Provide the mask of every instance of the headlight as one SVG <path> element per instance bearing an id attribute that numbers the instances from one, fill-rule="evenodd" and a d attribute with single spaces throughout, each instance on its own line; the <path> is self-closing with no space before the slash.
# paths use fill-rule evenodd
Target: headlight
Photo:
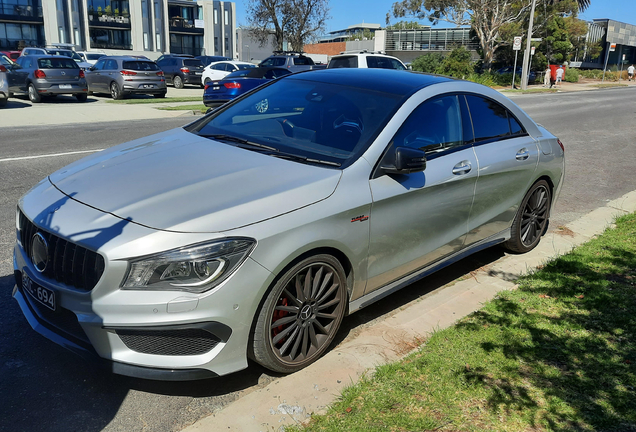
<path id="1" fill-rule="evenodd" d="M 249 238 L 232 238 L 223 240 L 198 244 L 184 247 L 149 256 L 141 257 L 130 261 L 127 275 L 122 285 L 122 289 L 147 290 L 173 290 L 200 293 L 210 290 L 228 278 L 240 265 L 244 261 L 255 246 L 256 240 Z"/>

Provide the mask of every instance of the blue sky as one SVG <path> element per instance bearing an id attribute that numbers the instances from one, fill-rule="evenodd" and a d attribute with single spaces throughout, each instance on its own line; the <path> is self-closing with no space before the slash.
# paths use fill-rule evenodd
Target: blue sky
<path id="1" fill-rule="evenodd" d="M 332 18 L 328 21 L 327 30 L 332 31 L 346 28 L 350 25 L 361 23 L 376 23 L 384 26 L 386 13 L 390 10 L 393 0 L 330 0 L 330 14 Z M 626 0 L 591 0 L 591 6 L 584 12 L 580 14 L 580 19 L 591 20 L 595 18 L 608 18 L 636 25 L 636 6 L 633 2 Z M 246 24 L 245 6 L 247 0 L 235 0 L 237 10 L 237 26 Z M 393 18 L 393 22 L 398 21 Z"/>

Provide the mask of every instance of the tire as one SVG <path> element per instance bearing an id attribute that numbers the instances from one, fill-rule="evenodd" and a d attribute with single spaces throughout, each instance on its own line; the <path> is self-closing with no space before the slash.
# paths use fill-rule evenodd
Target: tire
<path id="1" fill-rule="evenodd" d="M 88 95 L 84 93 L 82 94 L 77 94 L 75 95 L 76 99 L 80 102 L 86 102 L 87 100 Z"/>
<path id="2" fill-rule="evenodd" d="M 8 102 L 8 98 L 0 98 L 0 107 L 4 107 L 7 106 Z"/>
<path id="3" fill-rule="evenodd" d="M 523 199 L 513 222 L 511 229 L 511 238 L 503 244 L 508 251 L 515 253 L 525 253 L 536 247 L 547 228 L 549 221 L 549 217 L 551 205 L 551 191 L 547 182 L 542 179 L 533 185 Z"/>
<path id="4" fill-rule="evenodd" d="M 178 89 L 182 89 L 184 88 L 184 84 L 182 79 L 180 76 L 176 75 L 175 75 L 173 79 L 173 83 L 174 87 Z"/>
<path id="5" fill-rule="evenodd" d="M 29 100 L 33 103 L 40 103 L 42 99 L 40 95 L 38 93 L 33 84 L 29 84 L 28 87 L 28 94 Z"/>
<path id="6" fill-rule="evenodd" d="M 119 88 L 116 82 L 112 82 L 110 86 L 110 91 L 112 99 L 116 100 L 120 100 L 123 99 L 123 93 Z"/>
<path id="7" fill-rule="evenodd" d="M 166 93 L 155 93 L 157 94 L 153 94 L 154 98 L 164 98 L 166 97 Z"/>
<path id="8" fill-rule="evenodd" d="M 254 360 L 266 368 L 276 372 L 289 373 L 297 371 L 316 361 L 330 346 L 339 328 L 345 314 L 348 300 L 345 273 L 341 264 L 332 256 L 324 254 L 307 258 L 293 266 L 280 277 L 267 296 L 259 311 L 254 329 L 250 355 Z"/>
<path id="9" fill-rule="evenodd" d="M 204 86 L 207 85 L 208 85 L 213 81 L 209 78 L 206 78 L 204 81 Z"/>

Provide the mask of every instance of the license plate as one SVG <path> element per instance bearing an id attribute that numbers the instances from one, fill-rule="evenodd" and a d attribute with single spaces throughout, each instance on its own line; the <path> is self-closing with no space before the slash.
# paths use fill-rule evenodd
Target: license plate
<path id="1" fill-rule="evenodd" d="M 202 72 L 195 72 L 195 75 L 202 75 Z"/>
<path id="2" fill-rule="evenodd" d="M 143 87 L 141 88 L 146 88 L 146 89 L 150 88 L 154 88 L 155 86 L 151 84 L 145 84 L 141 86 Z"/>
<path id="3" fill-rule="evenodd" d="M 61 89 L 71 89 L 72 87 L 72 85 L 68 84 L 60 84 L 59 87 Z"/>
<path id="4" fill-rule="evenodd" d="M 219 90 L 220 88 L 220 86 L 215 86 L 214 85 L 213 90 Z"/>
<path id="5" fill-rule="evenodd" d="M 22 287 L 24 291 L 28 293 L 31 297 L 43 305 L 50 309 L 54 311 L 56 310 L 56 296 L 54 291 L 50 289 L 43 287 L 38 284 L 34 282 L 30 278 L 27 274 L 23 272 L 22 277 Z"/>

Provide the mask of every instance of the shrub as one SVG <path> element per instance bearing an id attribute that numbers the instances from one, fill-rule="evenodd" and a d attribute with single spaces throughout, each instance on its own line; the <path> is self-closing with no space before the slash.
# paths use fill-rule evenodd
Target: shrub
<path id="1" fill-rule="evenodd" d="M 447 57 L 445 57 L 437 70 L 437 73 L 458 78 L 464 78 L 468 76 L 473 72 L 473 68 L 471 65 L 471 54 L 465 47 L 461 46 L 452 50 Z"/>
<path id="2" fill-rule="evenodd" d="M 565 70 L 564 81 L 573 83 L 578 82 L 579 78 L 579 73 L 577 69 L 573 69 L 569 68 Z"/>
<path id="3" fill-rule="evenodd" d="M 482 74 L 475 73 L 471 73 L 466 79 L 473 82 L 487 86 L 491 87 L 499 85 L 495 78 L 500 76 L 486 72 Z"/>
<path id="4" fill-rule="evenodd" d="M 415 58 L 411 64 L 412 70 L 429 73 L 436 73 L 437 70 L 442 62 L 444 58 L 441 53 L 428 53 Z"/>

